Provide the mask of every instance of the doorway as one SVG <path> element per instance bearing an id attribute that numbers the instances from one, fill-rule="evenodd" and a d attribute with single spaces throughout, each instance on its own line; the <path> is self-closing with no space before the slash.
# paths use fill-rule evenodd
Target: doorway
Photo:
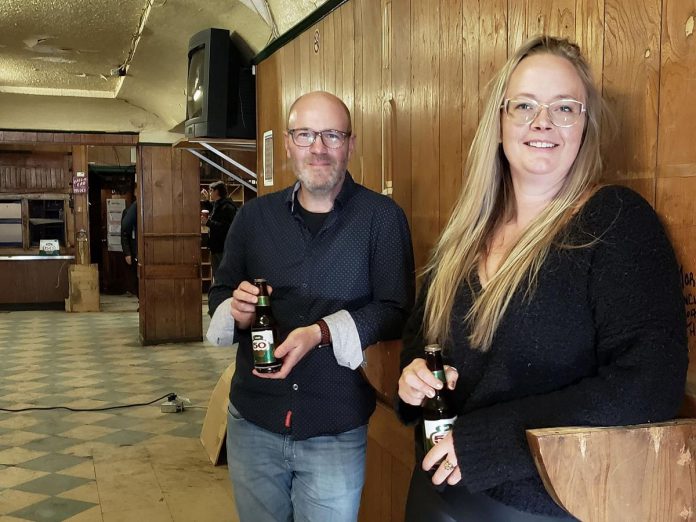
<path id="1" fill-rule="evenodd" d="M 91 263 L 96 263 L 99 267 L 99 276 L 100 294 L 123 294 L 127 292 L 137 295 L 137 278 L 135 272 L 125 261 L 120 242 L 120 222 L 123 211 L 134 201 L 135 179 L 135 166 L 106 166 L 90 165 L 88 173 L 90 238 L 91 250 Z"/>

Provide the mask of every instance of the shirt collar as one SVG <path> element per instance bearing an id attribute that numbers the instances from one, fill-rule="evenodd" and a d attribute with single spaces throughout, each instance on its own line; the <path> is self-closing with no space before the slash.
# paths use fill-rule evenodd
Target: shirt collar
<path id="1" fill-rule="evenodd" d="M 343 207 L 352 196 L 355 193 L 357 185 L 348 171 L 346 171 L 342 187 L 334 203 L 334 208 L 338 208 Z M 287 190 L 287 195 L 285 199 L 286 204 L 289 206 L 291 213 L 295 214 L 295 203 L 298 192 L 302 186 L 298 180 L 292 188 Z"/>

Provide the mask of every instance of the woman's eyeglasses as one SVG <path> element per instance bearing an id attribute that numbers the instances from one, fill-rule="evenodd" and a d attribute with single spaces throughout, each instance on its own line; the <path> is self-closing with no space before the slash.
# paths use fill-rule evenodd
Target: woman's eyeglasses
<path id="1" fill-rule="evenodd" d="M 546 109 L 549 118 L 552 124 L 558 127 L 569 127 L 575 125 L 580 119 L 582 115 L 586 110 L 582 102 L 572 99 L 561 99 L 548 104 L 541 103 L 534 100 L 524 99 L 511 99 L 509 98 L 504 100 L 502 107 L 509 118 L 516 124 L 522 125 L 532 123 L 537 117 L 542 109 Z"/>

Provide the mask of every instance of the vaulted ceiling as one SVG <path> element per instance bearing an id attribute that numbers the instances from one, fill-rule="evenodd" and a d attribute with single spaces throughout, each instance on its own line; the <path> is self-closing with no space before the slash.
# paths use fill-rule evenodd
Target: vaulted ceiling
<path id="1" fill-rule="evenodd" d="M 190 36 L 209 27 L 219 27 L 235 32 L 247 45 L 251 54 L 261 51 L 273 37 L 286 31 L 327 0 L 0 0 L 0 129 L 70 130 L 75 131 L 141 132 L 141 141 L 170 142 L 178 139 L 185 112 L 185 93 L 188 41 Z"/>

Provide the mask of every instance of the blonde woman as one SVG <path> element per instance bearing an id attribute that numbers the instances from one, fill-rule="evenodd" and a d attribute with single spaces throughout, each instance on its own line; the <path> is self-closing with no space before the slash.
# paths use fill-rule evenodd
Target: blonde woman
<path id="1" fill-rule="evenodd" d="M 447 386 L 458 417 L 452 430 L 426 455 L 419 454 L 409 494 L 407 520 L 525 522 L 573 519 L 547 495 L 526 444 L 525 429 L 575 425 L 616 425 L 660 421 L 674 417 L 683 397 L 688 356 L 685 323 L 677 266 L 672 248 L 651 206 L 629 188 L 597 185 L 601 172 L 599 130 L 603 103 L 579 48 L 566 40 L 543 36 L 527 42 L 509 60 L 493 81 L 491 94 L 468 157 L 465 186 L 427 266 L 422 291 L 405 333 L 399 392 L 401 417 L 407 422 L 419 419 L 421 403 L 440 383 L 424 365 L 423 346 L 438 341 L 445 349 Z"/>

